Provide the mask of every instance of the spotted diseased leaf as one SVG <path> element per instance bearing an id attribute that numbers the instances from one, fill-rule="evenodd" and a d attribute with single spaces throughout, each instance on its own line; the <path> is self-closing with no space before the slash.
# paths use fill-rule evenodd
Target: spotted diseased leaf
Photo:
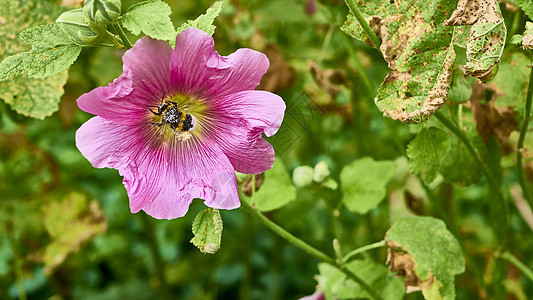
<path id="1" fill-rule="evenodd" d="M 425 299 L 455 299 L 454 276 L 465 271 L 465 263 L 463 255 L 457 240 L 446 228 L 445 224 L 440 220 L 430 217 L 413 216 L 401 219 L 391 226 L 384 239 L 390 248 L 388 259 L 391 271 L 405 275 L 404 284 L 408 292 L 421 289 Z"/>
<path id="2" fill-rule="evenodd" d="M 376 101 L 378 108 L 394 119 L 407 123 L 418 123 L 426 120 L 445 103 L 447 96 L 456 55 L 452 46 L 453 29 L 442 25 L 443 21 L 449 16 L 455 7 L 455 1 L 439 0 L 427 1 L 401 0 L 393 2 L 386 0 L 365 2 L 360 5 L 366 18 L 382 43 L 380 49 L 391 70 L 379 89 Z M 366 41 L 365 35 L 361 33 L 360 26 L 349 16 L 343 31 L 353 33 L 352 36 L 360 36 L 362 41 Z"/>
<path id="3" fill-rule="evenodd" d="M 219 250 L 221 243 L 221 239 L 223 227 L 223 222 L 218 209 L 209 208 L 199 212 L 195 218 L 192 225 L 192 231 L 194 235 L 190 242 L 194 244 L 202 253 L 213 254 Z"/>
<path id="4" fill-rule="evenodd" d="M 407 148 L 407 155 L 409 159 L 409 166 L 411 172 L 419 176 L 424 182 L 429 184 L 434 181 L 450 147 L 450 136 L 444 131 L 435 127 L 430 127 L 428 128 L 423 128 L 414 139 L 409 144 Z"/>
<path id="5" fill-rule="evenodd" d="M 68 79 L 68 71 L 66 70 L 58 74 L 44 79 L 33 79 L 26 76 L 22 76 L 16 77 L 5 83 L 0 83 L 0 96 L 4 101 L 10 105 L 19 113 L 32 118 L 43 119 L 58 110 L 59 102 L 64 91 L 63 87 Z"/>
<path id="6" fill-rule="evenodd" d="M 28 44 L 33 46 L 30 51 L 24 52 L 8 57 L 0 63 L 0 80 L 6 80 L 13 76 L 21 75 L 25 70 L 30 78 L 46 78 L 57 74 L 66 69 L 77 59 L 82 47 L 74 44 L 56 24 L 48 24 L 27 29 L 20 33 L 21 40 Z"/>
<path id="7" fill-rule="evenodd" d="M 206 13 L 201 15 L 194 20 L 190 20 L 183 24 L 177 29 L 177 33 L 179 33 L 183 30 L 187 28 L 192 27 L 197 28 L 211 35 L 213 35 L 216 28 L 217 27 L 212 24 L 221 11 L 224 3 L 224 1 L 216 1 L 211 7 L 207 9 Z"/>
<path id="8" fill-rule="evenodd" d="M 128 10 L 127 13 L 120 17 L 124 26 L 135 35 L 139 35 L 141 32 L 155 39 L 171 41 L 175 40 L 176 32 L 173 24 L 170 18 L 171 13 L 171 8 L 165 3 L 159 0 L 148 0 L 131 6 Z"/>
<path id="9" fill-rule="evenodd" d="M 393 176 L 396 169 L 396 164 L 392 161 L 374 161 L 372 158 L 366 157 L 353 162 L 343 168 L 340 175 L 341 185 L 343 192 L 343 201 L 347 208 L 351 211 L 363 214 L 378 206 L 387 194 L 386 185 Z"/>
<path id="10" fill-rule="evenodd" d="M 23 74 L 24 67 L 22 59 L 27 56 L 24 52 L 31 52 L 30 47 L 17 38 L 20 33 L 29 28 L 45 23 L 52 23 L 61 12 L 60 8 L 45 0 L 26 1 L 20 0 L 0 0 L 0 60 L 3 60 L 0 74 L 0 80 L 12 79 L 8 81 L 0 82 L 0 97 L 14 109 L 24 115 L 41 119 L 50 115 L 58 109 L 58 105 L 68 73 L 61 70 L 54 76 L 39 80 L 30 78 Z M 44 72 L 54 72 L 58 70 L 54 67 L 47 67 Z M 35 42 L 31 37 L 26 36 L 28 42 Z M 34 35 L 35 39 L 36 44 L 38 36 Z M 37 68 L 33 71 L 37 76 Z M 21 53 L 17 56 L 9 56 Z M 6 57 L 11 57 L 6 61 Z M 8 71 L 3 68 L 7 67 Z"/>
<path id="11" fill-rule="evenodd" d="M 449 19 L 445 20 L 443 24 L 447 26 L 462 26 L 471 25 L 469 38 L 466 45 L 467 63 L 464 67 L 465 74 L 478 78 L 483 82 L 486 82 L 494 77 L 498 69 L 498 64 L 504 48 L 507 31 L 505 25 L 499 6 L 496 0 L 460 0 L 455 11 Z"/>
<path id="12" fill-rule="evenodd" d="M 69 255 L 79 250 L 82 245 L 91 239 L 96 235 L 107 230 L 107 223 L 104 215 L 100 209 L 97 201 L 88 201 L 85 195 L 73 192 L 62 200 L 50 202 L 43 207 L 44 223 L 47 230 L 52 239 L 52 243 L 47 246 L 44 254 L 45 272 L 49 274 L 56 268 L 63 263 Z"/>

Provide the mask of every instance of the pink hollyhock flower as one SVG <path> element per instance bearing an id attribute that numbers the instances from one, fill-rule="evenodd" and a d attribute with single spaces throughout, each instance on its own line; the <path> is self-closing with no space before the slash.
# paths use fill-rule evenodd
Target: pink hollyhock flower
<path id="1" fill-rule="evenodd" d="M 269 67 L 269 62 L 265 54 L 249 49 L 240 49 L 227 57 L 221 56 L 214 50 L 214 42 L 211 36 L 198 29 L 189 28 L 178 34 L 174 51 L 166 42 L 144 37 L 123 55 L 123 74 L 106 87 L 99 87 L 77 99 L 80 109 L 96 115 L 81 126 L 76 134 L 76 144 L 83 155 L 97 168 L 116 168 L 121 176 L 130 200 L 130 208 L 133 213 L 143 210 L 154 218 L 169 219 L 184 216 L 194 198 L 204 199 L 205 206 L 221 209 L 233 209 L 240 206 L 235 171 L 246 173 L 260 173 L 271 168 L 274 160 L 274 149 L 261 135 L 271 136 L 277 132 L 283 119 L 285 104 L 280 97 L 270 92 L 254 90 Z"/>

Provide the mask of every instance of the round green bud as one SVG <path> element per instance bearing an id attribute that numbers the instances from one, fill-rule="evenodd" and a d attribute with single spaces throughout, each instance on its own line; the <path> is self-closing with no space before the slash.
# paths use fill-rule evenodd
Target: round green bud
<path id="1" fill-rule="evenodd" d="M 299 166 L 294 170 L 293 175 L 293 182 L 295 186 L 300 188 L 303 187 L 307 186 L 311 184 L 313 180 L 313 168 L 309 166 Z"/>
<path id="2" fill-rule="evenodd" d="M 84 46 L 85 45 L 90 45 L 95 43 L 102 39 L 105 34 L 105 28 L 90 28 L 85 22 L 83 18 L 83 13 L 82 9 L 76 9 L 65 12 L 59 16 L 56 22 L 61 29 L 68 35 L 71 40 L 77 44 Z"/>
<path id="3" fill-rule="evenodd" d="M 83 10 L 83 14 L 86 21 L 90 27 L 104 27 L 111 23 L 116 21 L 120 17 L 121 13 L 121 0 L 85 0 Z"/>
<path id="4" fill-rule="evenodd" d="M 315 165 L 314 169 L 313 178 L 314 181 L 319 183 L 323 181 L 324 181 L 325 178 L 330 175 L 330 172 L 328 166 L 325 161 L 320 161 L 319 163 Z"/>

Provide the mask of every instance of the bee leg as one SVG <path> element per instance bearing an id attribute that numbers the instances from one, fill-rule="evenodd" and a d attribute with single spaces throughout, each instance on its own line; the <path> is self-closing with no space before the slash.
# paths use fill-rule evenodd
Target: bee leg
<path id="1" fill-rule="evenodd" d="M 146 108 L 153 114 L 159 116 L 161 115 L 161 112 L 156 112 L 149 108 Z"/>
<path id="2" fill-rule="evenodd" d="M 150 124 L 155 125 L 159 127 L 163 126 L 165 123 L 161 122 L 162 123 L 153 122 Z"/>

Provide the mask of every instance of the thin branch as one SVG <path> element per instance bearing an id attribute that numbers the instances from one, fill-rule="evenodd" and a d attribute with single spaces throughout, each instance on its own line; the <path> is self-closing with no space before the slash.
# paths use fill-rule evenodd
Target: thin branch
<path id="1" fill-rule="evenodd" d="M 303 241 L 290 233 L 266 217 L 260 212 L 253 208 L 244 198 L 241 202 L 241 206 L 248 214 L 278 235 L 297 247 L 303 250 L 312 256 L 335 267 L 341 271 L 351 279 L 361 286 L 373 299 L 382 299 L 375 290 L 374 290 L 357 275 L 334 259 Z"/>
<path id="2" fill-rule="evenodd" d="M 354 250 L 353 250 L 347 254 L 346 254 L 342 260 L 342 264 L 344 264 L 352 260 L 359 254 L 367 251 L 373 249 L 382 247 L 386 245 L 384 241 L 380 241 L 375 243 L 363 246 Z"/>
<path id="3" fill-rule="evenodd" d="M 510 252 L 506 251 L 502 254 L 502 258 L 506 260 L 516 266 L 516 267 L 522 271 L 522 273 L 532 281 L 533 281 L 533 271 L 523 263 L 520 261 L 513 255 Z"/>
<path id="4" fill-rule="evenodd" d="M 355 1 L 356 0 L 345 0 L 345 2 L 354 16 L 374 45 L 379 52 L 381 53 L 380 46 L 380 42 L 378 38 L 367 22 L 359 9 Z"/>

